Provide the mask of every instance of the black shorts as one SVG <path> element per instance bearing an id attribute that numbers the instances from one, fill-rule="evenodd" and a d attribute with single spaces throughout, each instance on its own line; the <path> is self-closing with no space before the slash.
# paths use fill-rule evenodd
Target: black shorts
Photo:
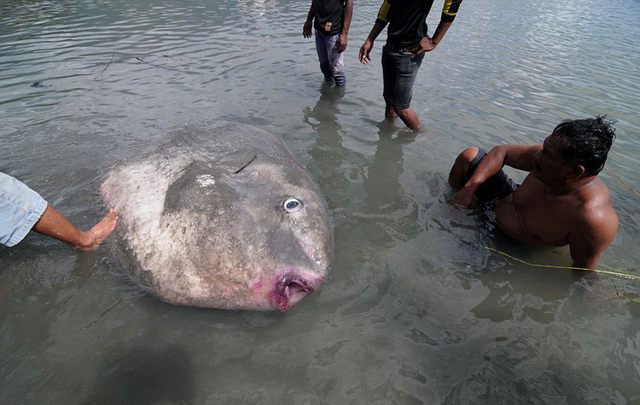
<path id="1" fill-rule="evenodd" d="M 500 171 L 485 181 L 478 189 L 475 194 L 476 198 L 482 203 L 498 199 L 499 200 L 514 192 L 519 185 L 507 176 L 501 169 Z M 483 149 L 479 149 L 479 151 L 475 158 L 471 162 L 465 177 L 468 179 L 473 175 L 478 164 L 487 154 Z"/>
<path id="2" fill-rule="evenodd" d="M 392 108 L 400 110 L 409 108 L 411 103 L 413 88 L 420 67 L 425 54 L 415 55 L 396 44 L 386 43 L 383 48 L 382 58 L 383 74 L 383 97 L 387 100 L 392 100 Z"/>

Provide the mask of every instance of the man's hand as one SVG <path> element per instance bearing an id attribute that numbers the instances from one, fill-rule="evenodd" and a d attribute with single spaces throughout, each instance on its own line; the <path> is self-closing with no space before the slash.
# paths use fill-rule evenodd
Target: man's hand
<path id="1" fill-rule="evenodd" d="M 347 48 L 347 35 L 345 34 L 340 34 L 336 42 L 335 46 L 336 50 L 340 53 L 344 52 Z"/>
<path id="2" fill-rule="evenodd" d="M 416 56 L 422 53 L 431 51 L 436 48 L 436 45 L 430 37 L 426 36 L 420 40 L 420 42 L 415 45 L 406 48 L 406 50 L 410 52 L 415 56 Z"/>
<path id="3" fill-rule="evenodd" d="M 373 42 L 368 39 L 367 39 L 361 47 L 359 51 L 359 59 L 362 64 L 367 64 L 371 61 L 370 54 L 371 51 L 373 47 Z"/>
<path id="4" fill-rule="evenodd" d="M 451 200 L 451 204 L 458 208 L 463 209 L 469 209 L 473 203 L 473 199 L 475 192 L 469 188 L 464 187 L 454 195 Z"/>
<path id="5" fill-rule="evenodd" d="M 304 38 L 310 38 L 312 35 L 312 20 L 307 19 L 305 22 L 303 29 L 303 34 Z"/>

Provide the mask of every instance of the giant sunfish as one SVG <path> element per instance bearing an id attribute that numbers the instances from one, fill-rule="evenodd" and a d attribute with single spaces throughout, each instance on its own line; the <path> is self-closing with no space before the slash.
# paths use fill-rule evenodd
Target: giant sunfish
<path id="1" fill-rule="evenodd" d="M 109 172 L 101 186 L 102 197 L 119 212 L 118 232 L 134 260 L 131 273 L 152 295 L 174 304 L 212 308 L 266 310 L 278 309 L 285 311 L 318 288 L 325 278 L 331 265 L 333 251 L 333 226 L 325 198 L 310 174 L 287 150 L 280 139 L 265 131 L 249 125 L 229 123 L 212 127 L 188 127 L 172 133 L 172 141 L 147 156 L 117 167 Z"/>

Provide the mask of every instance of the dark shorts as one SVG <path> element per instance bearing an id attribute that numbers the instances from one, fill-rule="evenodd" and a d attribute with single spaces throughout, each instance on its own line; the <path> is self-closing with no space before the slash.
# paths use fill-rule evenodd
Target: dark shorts
<path id="1" fill-rule="evenodd" d="M 412 53 L 402 50 L 405 48 L 392 44 L 388 43 L 383 47 L 382 60 L 384 89 L 382 94 L 386 100 L 392 100 L 392 107 L 399 110 L 406 109 L 410 107 L 412 96 L 412 91 L 420 66 L 425 54 L 423 53 L 414 57 Z"/>
<path id="2" fill-rule="evenodd" d="M 507 176 L 501 169 L 499 172 L 492 176 L 479 187 L 475 194 L 476 198 L 482 203 L 494 200 L 499 200 L 514 192 L 519 185 Z M 487 154 L 483 149 L 479 149 L 479 151 L 475 158 L 471 162 L 465 177 L 468 179 L 473 175 L 478 164 Z"/>

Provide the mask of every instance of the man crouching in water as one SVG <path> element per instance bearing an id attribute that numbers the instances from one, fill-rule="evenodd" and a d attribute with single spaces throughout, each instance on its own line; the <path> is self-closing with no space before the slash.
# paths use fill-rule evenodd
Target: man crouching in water
<path id="1" fill-rule="evenodd" d="M 558 125 L 542 145 L 529 145 L 508 144 L 496 146 L 488 153 L 476 147 L 468 148 L 460 154 L 450 172 L 449 181 L 453 187 L 462 187 L 453 197 L 451 203 L 459 208 L 468 208 L 472 205 L 474 197 L 483 202 L 499 198 L 495 211 L 498 227 L 507 235 L 522 242 L 539 246 L 560 246 L 569 245 L 574 267 L 595 269 L 599 256 L 612 243 L 618 228 L 618 217 L 611 203 L 610 193 L 607 187 L 597 176 L 604 166 L 608 152 L 615 137 L 613 123 L 601 116 L 591 119 L 564 121 Z M 530 172 L 521 185 L 515 184 L 501 169 L 505 165 Z"/>

